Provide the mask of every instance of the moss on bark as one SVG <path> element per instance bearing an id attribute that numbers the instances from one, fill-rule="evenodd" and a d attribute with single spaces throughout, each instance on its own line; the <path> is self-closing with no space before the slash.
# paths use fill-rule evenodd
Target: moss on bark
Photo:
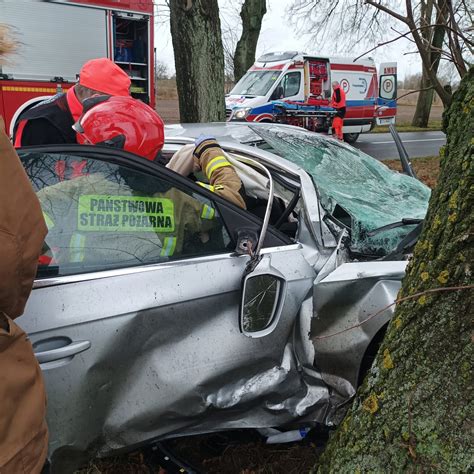
<path id="1" fill-rule="evenodd" d="M 465 290 L 430 293 L 399 304 L 376 359 L 345 419 L 329 442 L 315 469 L 320 473 L 333 472 L 469 472 L 474 468 L 472 379 L 473 347 L 472 340 L 473 290 Z M 423 230 L 407 269 L 399 297 L 407 296 L 434 288 L 472 285 L 473 239 L 473 142 L 474 68 L 470 72 L 463 79 L 450 107 L 444 114 L 444 127 L 447 133 L 447 144 L 442 154 L 440 177 L 437 186 L 433 192 Z"/>

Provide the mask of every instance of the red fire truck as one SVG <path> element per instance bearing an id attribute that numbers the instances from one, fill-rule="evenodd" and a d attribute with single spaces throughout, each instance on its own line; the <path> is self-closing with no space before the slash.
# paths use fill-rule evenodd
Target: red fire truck
<path id="1" fill-rule="evenodd" d="M 19 51 L 0 67 L 0 114 L 5 118 L 7 130 L 12 133 L 15 121 L 21 112 L 50 96 L 70 88 L 76 81 L 81 66 L 88 60 L 100 57 L 107 57 L 115 61 L 131 78 L 131 94 L 149 104 L 154 104 L 153 0 L 75 0 L 71 1 L 29 1 L 1 2 L 0 22 L 11 26 L 20 44 Z"/>

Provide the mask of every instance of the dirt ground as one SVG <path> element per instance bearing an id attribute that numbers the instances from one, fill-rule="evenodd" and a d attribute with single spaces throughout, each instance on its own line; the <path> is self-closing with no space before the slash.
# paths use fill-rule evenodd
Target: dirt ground
<path id="1" fill-rule="evenodd" d="M 179 107 L 177 98 L 159 98 L 157 100 L 157 110 L 160 115 L 166 124 L 179 123 Z M 400 124 L 410 123 L 413 117 L 415 110 L 415 105 L 398 105 L 397 120 Z M 431 110 L 430 119 L 432 121 L 440 121 L 444 107 L 438 105 L 434 105 Z"/>

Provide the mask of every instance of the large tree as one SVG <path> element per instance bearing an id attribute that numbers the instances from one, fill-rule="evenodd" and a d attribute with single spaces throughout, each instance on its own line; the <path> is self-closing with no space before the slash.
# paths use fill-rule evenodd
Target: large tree
<path id="1" fill-rule="evenodd" d="M 242 34 L 237 44 L 235 51 L 233 60 L 234 64 L 234 79 L 236 83 L 247 71 L 251 67 L 255 61 L 256 48 L 260 33 L 263 18 L 266 12 L 266 0 L 245 0 L 240 13 L 242 21 Z"/>
<path id="2" fill-rule="evenodd" d="M 474 259 L 473 166 L 474 94 L 474 68 L 463 79 L 443 119 L 444 128 L 447 134 L 447 144 L 442 155 L 440 178 L 430 200 L 428 213 L 399 295 L 400 301 L 375 361 L 346 417 L 329 443 L 318 463 L 319 472 L 470 472 L 474 464 L 474 450 L 472 434 L 472 416 L 474 412 L 472 381 L 474 353 L 472 340 L 473 292 L 472 263 Z"/>
<path id="3" fill-rule="evenodd" d="M 218 0 L 170 0 L 170 22 L 175 61 L 176 76 L 181 122 L 198 122 L 225 121 L 224 82 L 224 61 L 219 14 Z"/>

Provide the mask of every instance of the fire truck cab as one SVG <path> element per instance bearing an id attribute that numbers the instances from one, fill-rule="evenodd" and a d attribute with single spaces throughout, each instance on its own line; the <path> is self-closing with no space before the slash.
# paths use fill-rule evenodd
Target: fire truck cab
<path id="1" fill-rule="evenodd" d="M 5 119 L 7 130 L 12 134 L 15 122 L 20 113 L 54 94 L 68 90 L 76 82 L 80 69 L 85 62 L 93 58 L 108 57 L 126 71 L 132 81 L 131 94 L 149 104 L 154 104 L 153 0 L 95 0 L 13 2 L 0 0 L 0 22 L 10 26 L 20 46 L 18 52 L 0 67 L 0 113 Z"/>
<path id="2" fill-rule="evenodd" d="M 332 92 L 331 85 L 332 81 L 338 81 L 346 94 L 346 113 L 343 131 L 346 141 L 354 142 L 360 133 L 370 131 L 375 124 L 387 124 L 394 123 L 397 109 L 396 103 L 397 63 L 380 64 L 378 75 L 376 65 L 372 59 L 354 61 L 349 58 L 332 58 L 316 56 L 294 51 L 263 54 L 240 80 L 226 97 L 226 115 L 228 120 L 237 120 L 287 123 L 300 126 L 315 131 L 327 131 L 330 120 L 324 120 L 324 116 L 328 117 L 335 112 L 329 105 Z"/>

